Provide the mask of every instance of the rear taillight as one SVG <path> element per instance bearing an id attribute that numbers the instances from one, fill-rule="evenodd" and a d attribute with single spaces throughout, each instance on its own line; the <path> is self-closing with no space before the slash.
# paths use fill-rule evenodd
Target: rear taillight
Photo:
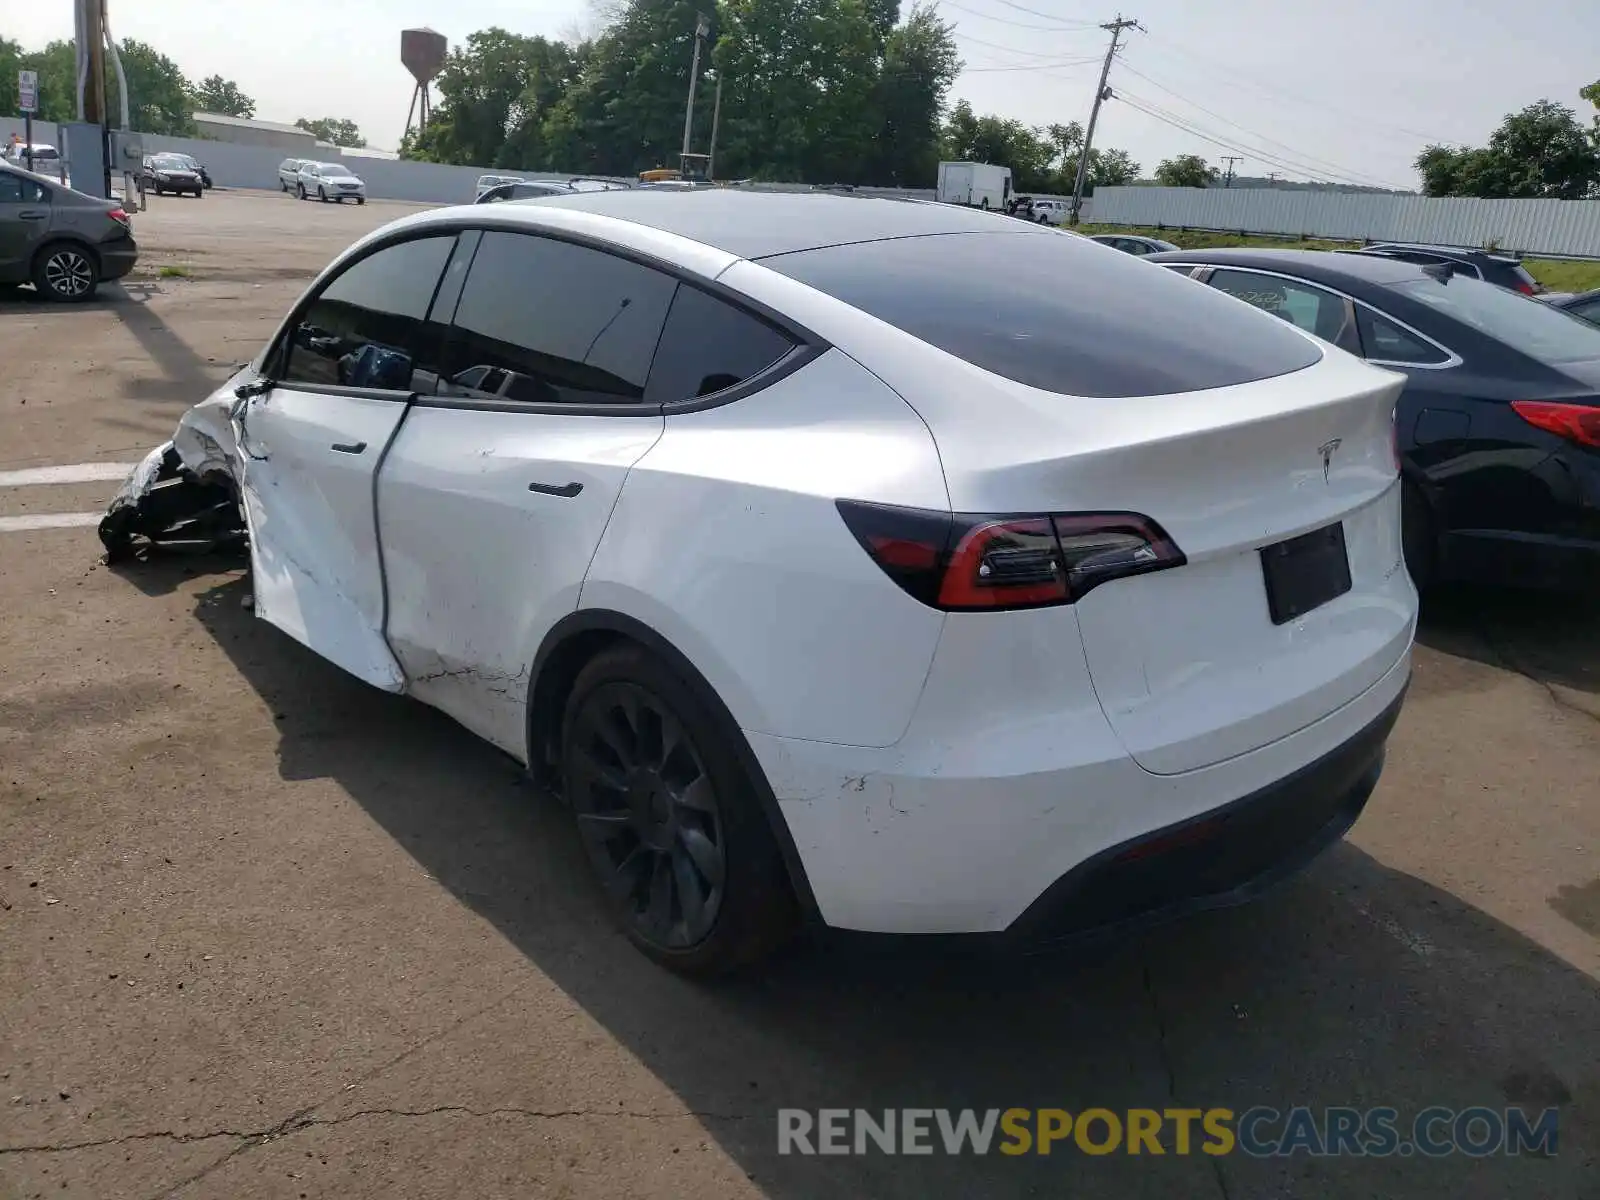
<path id="1" fill-rule="evenodd" d="M 119 208 L 108 211 L 107 216 L 111 219 L 127 227 L 131 227 L 131 219 L 128 213 L 124 210 Z"/>
<path id="2" fill-rule="evenodd" d="M 1533 401 L 1512 401 L 1511 408 L 1524 420 L 1538 428 L 1591 448 L 1600 448 L 1600 407 L 1572 403 Z"/>
<path id="3" fill-rule="evenodd" d="M 1523 294 L 1531 296 L 1537 294 L 1534 286 L 1530 283 L 1518 280 L 1514 284 L 1514 289 Z"/>
<path id="4" fill-rule="evenodd" d="M 883 571 L 909 594 L 928 606 L 951 611 L 1000 610 L 1072 603 L 1098 585 L 1119 578 L 1182 565 L 1186 557 L 1158 525 L 1148 517 L 1124 512 L 985 516 L 942 513 L 840 499 L 836 505 L 849 529 Z"/>

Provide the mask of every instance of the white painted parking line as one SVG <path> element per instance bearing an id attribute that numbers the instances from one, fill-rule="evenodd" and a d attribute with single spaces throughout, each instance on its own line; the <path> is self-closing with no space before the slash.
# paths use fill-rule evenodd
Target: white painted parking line
<path id="1" fill-rule="evenodd" d="M 0 533 L 62 528 L 77 528 L 97 525 L 103 516 L 103 512 L 77 512 L 72 513 L 35 514 L 0 516 Z"/>
<path id="2" fill-rule="evenodd" d="M 87 463 L 29 468 L 10 471 L 0 471 L 0 487 L 83 483 L 109 481 L 122 482 L 138 464 L 132 463 L 113 462 L 109 463 Z"/>

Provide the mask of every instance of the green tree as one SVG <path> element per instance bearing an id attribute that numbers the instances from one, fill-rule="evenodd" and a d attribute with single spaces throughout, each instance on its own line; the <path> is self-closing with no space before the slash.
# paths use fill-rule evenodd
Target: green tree
<path id="1" fill-rule="evenodd" d="M 573 51 L 563 43 L 519 35 L 496 27 L 474 33 L 451 53 L 437 81 L 441 99 L 427 128 L 409 140 L 401 151 L 409 157 L 483 166 L 501 165 L 529 169 L 543 166 L 542 127 L 550 108 L 570 84 L 575 68 Z M 506 161 L 506 145 L 514 133 L 518 135 L 510 155 L 516 161 Z"/>
<path id="2" fill-rule="evenodd" d="M 1600 125 L 1586 130 L 1571 108 L 1544 99 L 1506 117 L 1484 147 L 1427 146 L 1413 164 L 1422 177 L 1424 192 L 1430 196 L 1471 196 L 1493 198 L 1581 199 L 1600 192 Z M 1592 99 L 1591 91 L 1600 94 L 1600 81 L 1580 93 L 1586 99 Z"/>
<path id="3" fill-rule="evenodd" d="M 826 182 L 864 182 L 883 123 L 873 112 L 878 60 L 877 30 L 863 0 L 724 0 L 720 8 L 721 32 L 713 55 L 716 67 L 725 77 L 723 120 L 726 150 L 718 156 L 729 165 L 725 174 Z"/>
<path id="4" fill-rule="evenodd" d="M 944 126 L 943 155 L 948 160 L 986 162 L 1010 167 L 1017 192 L 1059 191 L 1059 174 L 1051 169 L 1060 158 L 1061 147 L 1044 132 L 1029 127 L 1015 119 L 975 114 L 969 102 L 962 100 L 955 105 Z"/>
<path id="5" fill-rule="evenodd" d="M 191 136 L 195 132 L 192 114 L 191 87 L 176 63 L 147 44 L 131 39 L 123 39 L 119 44 L 122 65 L 128 81 L 130 126 L 139 132 L 175 136 Z M 114 74 L 108 61 L 107 106 L 111 113 L 117 113 L 117 86 Z"/>
<path id="6" fill-rule="evenodd" d="M 543 131 L 549 161 L 569 169 L 628 176 L 646 168 L 678 166 L 697 15 L 702 11 L 712 18 L 706 45 L 702 49 L 702 68 L 707 65 L 723 22 L 720 8 L 694 0 L 632 0 L 617 14 L 617 19 L 590 44 L 575 53 L 580 65 L 572 84 L 553 107 Z M 703 151 L 709 143 L 712 109 L 706 85 L 698 93 L 693 149 Z M 725 87 L 718 164 L 728 163 L 729 130 L 739 103 Z"/>
<path id="7" fill-rule="evenodd" d="M 367 143 L 353 120 L 341 118 L 324 117 L 316 119 L 299 118 L 295 121 L 296 126 L 314 134 L 320 140 L 340 147 L 357 148 L 364 148 Z"/>
<path id="8" fill-rule="evenodd" d="M 235 82 L 214 74 L 204 79 L 193 89 L 192 102 L 197 111 L 246 118 L 254 117 L 256 109 L 254 101 L 241 90 Z"/>
<path id="9" fill-rule="evenodd" d="M 1140 164 L 1133 160 L 1127 151 L 1120 149 L 1111 149 L 1104 151 L 1096 150 L 1092 152 L 1087 178 L 1086 193 L 1092 194 L 1093 189 L 1100 187 L 1125 186 L 1134 182 L 1139 176 Z"/>
<path id="10" fill-rule="evenodd" d="M 1155 170 L 1155 179 L 1161 186 L 1203 188 L 1213 185 L 1221 177 L 1218 169 L 1212 166 L 1200 155 L 1186 154 L 1162 161 Z"/>
<path id="11" fill-rule="evenodd" d="M 940 150 L 940 118 L 947 94 L 962 66 L 953 35 L 953 25 L 946 23 L 931 4 L 914 6 L 905 24 L 893 30 L 887 38 L 873 106 L 881 119 L 872 166 L 872 182 L 895 186 L 927 186 L 936 176 Z"/>
<path id="12" fill-rule="evenodd" d="M 0 115 L 11 117 L 22 115 L 17 104 L 18 98 L 15 83 L 20 69 L 24 69 L 23 52 L 21 44 L 0 35 Z"/>

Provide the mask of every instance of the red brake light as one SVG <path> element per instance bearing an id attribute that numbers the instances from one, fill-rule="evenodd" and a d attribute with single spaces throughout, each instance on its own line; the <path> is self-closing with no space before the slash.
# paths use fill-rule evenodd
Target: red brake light
<path id="1" fill-rule="evenodd" d="M 131 220 L 128 213 L 121 208 L 116 208 L 109 211 L 107 214 L 111 219 L 126 226 L 131 225 Z"/>
<path id="2" fill-rule="evenodd" d="M 1519 280 L 1514 285 L 1515 289 L 1523 294 L 1531 296 L 1536 294 L 1536 289 L 1532 284 Z"/>
<path id="3" fill-rule="evenodd" d="M 1600 449 L 1600 408 L 1582 404 L 1536 401 L 1512 401 L 1511 408 L 1524 420 L 1538 428 L 1588 447 Z"/>
<path id="4" fill-rule="evenodd" d="M 1130 575 L 1182 565 L 1186 557 L 1153 520 L 1134 513 L 1114 513 L 1002 516 L 951 514 L 841 500 L 836 505 L 848 527 L 872 558 L 898 585 L 921 602 L 946 611 L 999 610 L 1071 603 L 1099 584 Z"/>

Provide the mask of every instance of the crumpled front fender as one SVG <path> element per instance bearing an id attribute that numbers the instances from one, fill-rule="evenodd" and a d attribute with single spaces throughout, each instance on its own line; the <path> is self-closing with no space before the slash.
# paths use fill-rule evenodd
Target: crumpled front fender
<path id="1" fill-rule="evenodd" d="M 247 536 L 239 498 L 243 469 L 239 448 L 239 416 L 246 402 L 233 393 L 245 370 L 181 417 L 172 440 L 153 449 L 130 474 L 113 498 L 98 528 L 108 563 L 127 557 L 140 537 L 153 545 L 178 545 L 203 550 L 242 544 Z"/>

